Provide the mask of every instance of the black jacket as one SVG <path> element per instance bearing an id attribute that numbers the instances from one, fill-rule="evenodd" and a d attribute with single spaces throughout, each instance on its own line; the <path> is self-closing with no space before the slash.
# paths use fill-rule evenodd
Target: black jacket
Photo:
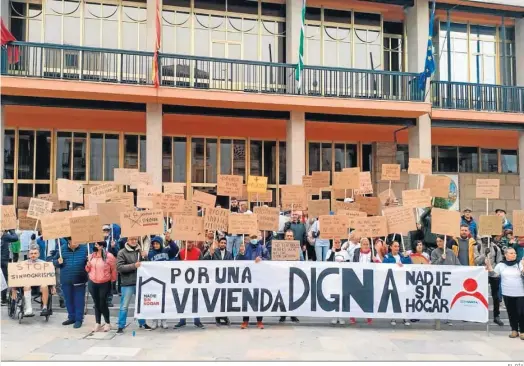
<path id="1" fill-rule="evenodd" d="M 18 239 L 18 235 L 13 231 L 15 230 L 11 230 L 4 232 L 4 233 L 1 238 L 1 248 L 0 246 L 1 255 L 0 257 L 2 265 L 6 265 L 9 261 L 10 251 L 9 247 L 11 242 L 16 242 Z"/>
<path id="2" fill-rule="evenodd" d="M 204 260 L 232 260 L 234 259 L 231 253 L 232 252 L 230 252 L 226 250 L 224 256 L 224 258 L 222 259 L 221 254 L 219 249 L 217 248 L 214 252 L 212 256 L 209 250 L 208 250 L 204 256 L 203 259 Z"/>

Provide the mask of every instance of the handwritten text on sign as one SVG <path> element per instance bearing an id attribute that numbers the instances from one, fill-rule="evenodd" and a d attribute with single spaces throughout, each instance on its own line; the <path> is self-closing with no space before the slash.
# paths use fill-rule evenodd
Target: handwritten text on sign
<path id="1" fill-rule="evenodd" d="M 480 198 L 497 199 L 499 198 L 500 186 L 500 179 L 476 179 L 476 198 Z"/>
<path id="2" fill-rule="evenodd" d="M 330 215 L 326 216 L 319 216 L 320 234 L 320 238 L 325 239 L 343 238 L 347 237 L 349 220 L 347 216 L 337 215 Z"/>
<path id="3" fill-rule="evenodd" d="M 382 164 L 382 172 L 381 177 L 383 181 L 396 181 L 400 180 L 400 165 L 398 164 Z"/>
<path id="4" fill-rule="evenodd" d="M 267 183 L 268 179 L 267 177 L 259 176 L 248 176 L 247 191 L 249 193 L 265 193 L 267 189 Z"/>
<path id="5" fill-rule="evenodd" d="M 403 206 L 407 207 L 416 208 L 425 208 L 431 206 L 431 197 L 429 189 L 423 189 L 419 190 L 415 189 L 413 190 L 406 190 L 402 191 L 402 196 Z"/>
<path id="6" fill-rule="evenodd" d="M 349 217 L 349 228 L 356 228 L 356 219 L 359 218 L 367 217 L 367 214 L 364 212 L 352 210 L 338 210 L 336 215 L 341 215 Z"/>
<path id="7" fill-rule="evenodd" d="M 300 258 L 300 241 L 296 240 L 273 240 L 271 250 L 271 260 L 278 261 L 298 261 Z"/>
<path id="8" fill-rule="evenodd" d="M 479 218 L 479 235 L 482 236 L 501 235 L 502 231 L 502 217 L 495 215 L 481 215 Z"/>
<path id="9" fill-rule="evenodd" d="M 44 215 L 51 213 L 52 211 L 53 202 L 35 198 L 31 198 L 29 206 L 27 213 L 27 217 L 37 219 Z"/>
<path id="10" fill-rule="evenodd" d="M 278 231 L 279 225 L 279 212 L 280 212 L 279 208 L 267 207 L 255 207 L 253 212 L 257 215 L 258 227 L 259 230 Z"/>
<path id="11" fill-rule="evenodd" d="M 368 217 L 356 218 L 354 227 L 359 236 L 366 237 L 372 237 L 387 236 L 388 232 L 387 219 L 383 216 L 376 216 L 372 217 Z"/>
<path id="12" fill-rule="evenodd" d="M 151 210 L 149 211 L 128 211 L 120 214 L 121 230 L 122 231 L 121 235 L 125 237 L 130 237 L 154 234 L 158 235 L 164 233 L 164 223 L 162 210 Z"/>
<path id="13" fill-rule="evenodd" d="M 115 168 L 114 171 L 114 180 L 116 184 L 130 185 L 131 183 L 131 177 L 134 173 L 139 171 L 137 169 L 119 168 Z"/>
<path id="14" fill-rule="evenodd" d="M 409 158 L 408 173 L 411 174 L 415 174 L 430 175 L 432 172 L 432 159 L 427 159 Z"/>
<path id="15" fill-rule="evenodd" d="M 100 229 L 102 227 L 99 215 L 92 216 L 74 217 L 70 219 L 71 233 L 71 238 L 73 243 L 90 243 L 104 240 L 103 233 Z"/>
<path id="16" fill-rule="evenodd" d="M 433 208 L 431 214 L 431 229 L 432 233 L 451 236 L 460 237 L 460 227 L 461 219 L 460 212 L 456 211 Z"/>
<path id="17" fill-rule="evenodd" d="M 204 226 L 205 230 L 216 231 L 221 231 L 226 232 L 228 229 L 229 210 L 220 208 L 208 208 L 205 213 L 204 220 Z"/>
<path id="18" fill-rule="evenodd" d="M 211 194 L 206 193 L 199 190 L 195 189 L 193 193 L 192 201 L 198 206 L 206 208 L 211 208 L 215 206 L 216 200 L 216 196 Z"/>
<path id="19" fill-rule="evenodd" d="M 114 194 L 118 193 L 118 185 L 111 183 L 105 183 L 103 184 L 98 185 L 91 187 L 91 188 L 89 192 L 91 196 L 102 196 L 107 198 L 108 197 Z"/>
<path id="20" fill-rule="evenodd" d="M 429 189 L 431 197 L 436 197 L 447 198 L 449 197 L 450 189 L 451 178 L 447 176 L 433 175 L 425 175 L 424 180 L 423 189 Z"/>
<path id="21" fill-rule="evenodd" d="M 234 234 L 258 234 L 257 227 L 258 227 L 257 216 L 256 214 L 230 214 L 229 217 L 228 229 L 229 233 Z"/>
<path id="22" fill-rule="evenodd" d="M 387 220 L 388 226 L 388 234 L 397 233 L 407 234 L 408 232 L 416 230 L 416 223 L 414 214 L 414 210 L 410 207 L 398 206 L 384 209 L 384 217 L 385 215 Z"/>
<path id="23" fill-rule="evenodd" d="M 299 185 L 289 185 L 281 187 L 281 192 L 282 198 L 281 196 L 282 209 L 287 210 L 287 209 L 295 211 L 296 210 L 306 210 L 307 208 L 306 195 L 303 187 Z"/>
<path id="24" fill-rule="evenodd" d="M 520 236 L 524 235 L 524 211 L 522 210 L 514 210 L 513 213 L 513 232 L 515 236 Z"/>
<path id="25" fill-rule="evenodd" d="M 71 236 L 70 223 L 70 219 L 72 216 L 72 211 L 65 211 L 63 212 L 57 212 L 48 214 L 41 217 L 40 219 L 42 227 L 42 235 L 44 240 L 56 239 L 58 238 L 69 237 Z M 31 230 L 34 230 L 34 225 L 33 227 Z"/>
<path id="26" fill-rule="evenodd" d="M 355 194 L 358 195 L 373 194 L 373 184 L 372 184 L 370 172 L 360 172 L 359 175 L 360 182 L 358 190 L 355 190 Z"/>
<path id="27" fill-rule="evenodd" d="M 83 204 L 83 187 L 82 183 L 77 182 L 65 179 L 57 179 L 57 184 L 58 196 L 59 200 L 66 201 Z"/>
<path id="28" fill-rule="evenodd" d="M 221 196 L 238 197 L 242 194 L 243 177 L 235 175 L 218 175 L 217 182 L 217 195 Z"/>
<path id="29" fill-rule="evenodd" d="M 3 205 L 1 206 L 0 207 L 0 230 L 4 230 L 15 229 L 17 228 L 17 223 L 15 207 L 14 205 Z"/>
<path id="30" fill-rule="evenodd" d="M 55 269 L 52 263 L 48 262 L 41 262 L 31 263 L 27 261 L 21 261 L 23 262 L 11 263 L 8 264 L 8 283 L 9 287 L 19 287 L 42 286 L 56 286 Z"/>
<path id="31" fill-rule="evenodd" d="M 333 179 L 333 189 L 360 189 L 360 172 L 359 168 L 349 168 L 344 170 L 341 172 L 335 172 Z"/>
<path id="32" fill-rule="evenodd" d="M 204 221 L 203 217 L 191 216 L 173 215 L 173 231 L 172 236 L 174 240 L 205 241 L 204 230 Z"/>

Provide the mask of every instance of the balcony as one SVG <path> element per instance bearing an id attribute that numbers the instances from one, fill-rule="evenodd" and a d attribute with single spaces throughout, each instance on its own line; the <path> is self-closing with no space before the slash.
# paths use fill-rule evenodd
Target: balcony
<path id="1" fill-rule="evenodd" d="M 519 87 L 496 85 L 441 81 L 431 81 L 431 97 L 433 108 L 497 112 L 524 113 L 524 87 Z"/>
<path id="2" fill-rule="evenodd" d="M 165 87 L 187 88 L 283 95 L 303 95 L 319 97 L 348 98 L 360 98 L 378 100 L 409 101 L 423 101 L 423 92 L 417 88 L 417 74 L 409 73 L 350 69 L 314 66 L 306 66 L 303 71 L 300 90 L 295 76 L 296 65 L 181 55 L 167 54 L 161 53 L 159 57 L 160 83 Z M 22 77 L 142 85 L 152 86 L 152 75 L 153 53 L 147 52 L 34 43 L 15 42 L 2 49 L 2 75 Z M 19 57 L 17 63 L 7 63 L 8 53 L 18 53 Z"/>

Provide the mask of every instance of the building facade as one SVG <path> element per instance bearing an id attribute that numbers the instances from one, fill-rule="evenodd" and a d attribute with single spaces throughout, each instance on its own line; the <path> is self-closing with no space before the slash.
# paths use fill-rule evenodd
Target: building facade
<path id="1" fill-rule="evenodd" d="M 265 175 L 274 194 L 272 205 L 279 205 L 280 187 L 286 184 L 301 184 L 302 176 L 313 171 L 334 171 L 357 166 L 372 173 L 376 193 L 386 190 L 388 183 L 380 181 L 381 164 L 398 162 L 404 170 L 401 181 L 391 186 L 399 197 L 402 189 L 417 187 L 417 179 L 406 175 L 408 157 L 433 158 L 434 173 L 456 176 L 460 207 L 471 206 L 477 215 L 485 211 L 485 201 L 474 199 L 475 178 L 492 177 L 501 179 L 501 198 L 489 202 L 490 209 L 503 208 L 510 212 L 521 207 L 524 141 L 524 7 L 470 1 L 437 0 L 435 20 L 430 25 L 431 0 L 308 0 L 305 19 L 304 66 L 300 86 L 295 78 L 301 23 L 301 0 L 160 0 L 161 45 L 159 60 L 160 88 L 153 87 L 152 68 L 155 39 L 156 0 L 2 0 L 1 17 L 18 41 L 3 51 L 4 61 L 15 53 L 18 59 L 2 63 L 1 148 L 3 204 L 27 205 L 28 197 L 56 191 L 56 179 L 65 178 L 92 184 L 113 180 L 113 168 L 135 168 L 151 173 L 157 186 L 164 182 L 180 182 L 191 188 L 214 192 L 218 174 Z M 424 91 L 418 88 L 417 75 L 424 70 L 430 26 L 437 69 Z M 327 190 L 322 196 L 333 198 Z"/>

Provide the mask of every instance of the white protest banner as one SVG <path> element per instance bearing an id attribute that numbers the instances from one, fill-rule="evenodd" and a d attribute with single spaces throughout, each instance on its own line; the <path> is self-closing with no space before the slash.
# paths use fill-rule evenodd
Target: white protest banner
<path id="1" fill-rule="evenodd" d="M 57 179 L 57 185 L 58 199 L 62 201 L 66 201 L 83 204 L 83 184 L 78 182 L 73 181 L 66 179 Z"/>
<path id="2" fill-rule="evenodd" d="M 53 263 L 49 262 L 41 262 L 31 263 L 27 261 L 20 261 L 20 262 L 8 264 L 8 283 L 9 287 L 18 287 L 43 286 L 52 286 L 56 285 L 55 269 Z"/>
<path id="3" fill-rule="evenodd" d="M 29 205 L 29 207 L 27 213 L 27 217 L 35 219 L 39 219 L 42 216 L 51 213 L 52 211 L 53 202 L 40 199 L 36 198 L 31 198 Z"/>
<path id="4" fill-rule="evenodd" d="M 405 265 L 401 268 L 393 264 L 376 264 L 317 262 L 283 262 L 263 261 L 257 264 L 252 261 L 166 261 L 162 262 L 143 262 L 137 271 L 136 317 L 142 319 L 169 319 L 229 316 L 275 316 L 407 319 L 435 319 L 480 322 L 488 322 L 488 277 L 485 268 L 471 266 Z M 197 282 L 195 273 L 206 280 Z"/>
<path id="5" fill-rule="evenodd" d="M 17 228 L 17 220 L 15 206 L 13 205 L 0 205 L 0 230 L 4 230 L 15 229 Z"/>

